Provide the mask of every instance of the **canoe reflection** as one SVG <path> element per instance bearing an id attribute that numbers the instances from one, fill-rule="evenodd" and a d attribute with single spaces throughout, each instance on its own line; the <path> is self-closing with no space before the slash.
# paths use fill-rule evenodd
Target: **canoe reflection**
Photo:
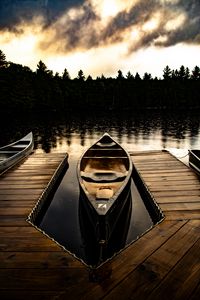
<path id="1" fill-rule="evenodd" d="M 132 208 L 132 203 L 131 190 L 127 196 L 124 202 L 125 203 L 118 212 L 114 211 L 111 215 L 109 219 L 115 222 L 115 226 L 112 226 L 112 231 L 110 231 L 110 224 L 103 219 L 99 219 L 99 214 L 95 218 L 90 216 L 91 210 L 88 210 L 81 195 L 79 201 L 79 217 L 80 229 L 82 240 L 83 259 L 86 264 L 94 268 L 99 266 L 108 259 L 125 247 L 128 232 L 130 223 Z M 107 239 L 103 239 L 102 236 L 107 236 Z M 108 230 L 110 233 L 105 234 Z M 116 214 L 118 213 L 118 217 Z"/>

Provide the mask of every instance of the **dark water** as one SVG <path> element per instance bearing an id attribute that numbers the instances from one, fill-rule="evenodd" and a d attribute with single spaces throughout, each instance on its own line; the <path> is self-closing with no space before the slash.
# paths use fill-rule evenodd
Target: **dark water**
<path id="1" fill-rule="evenodd" d="M 179 157 L 184 157 L 188 149 L 193 148 L 200 148 L 200 119 L 199 114 L 183 113 L 179 115 L 165 113 L 161 114 L 149 112 L 150 113 L 130 114 L 113 114 L 105 113 L 85 116 L 85 114 L 69 115 L 61 118 L 55 115 L 50 117 L 46 116 L 43 118 L 30 117 L 26 119 L 19 119 L 0 121 L 0 146 L 17 139 L 26 134 L 32 129 L 35 141 L 35 150 L 38 152 L 69 152 L 69 167 L 60 184 L 53 198 L 49 202 L 49 206 L 47 210 L 43 212 L 42 219 L 37 225 L 60 244 L 77 257 L 84 261 L 88 265 L 95 266 L 101 264 L 105 260 L 133 241 L 152 226 L 153 222 L 150 214 L 147 210 L 134 182 L 132 182 L 131 189 L 131 200 L 129 201 L 117 226 L 110 243 L 101 247 L 97 245 L 90 229 L 91 224 L 85 223 L 86 218 L 80 204 L 79 193 L 79 187 L 76 174 L 77 161 L 85 149 L 92 145 L 106 131 L 128 151 L 168 149 L 174 153 Z M 120 231 L 123 226 L 124 230 Z"/>

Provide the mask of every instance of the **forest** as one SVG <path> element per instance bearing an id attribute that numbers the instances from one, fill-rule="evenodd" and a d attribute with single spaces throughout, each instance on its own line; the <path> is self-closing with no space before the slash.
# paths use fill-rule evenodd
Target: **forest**
<path id="1" fill-rule="evenodd" d="M 137 72 L 134 76 L 130 71 L 125 75 L 119 69 L 115 78 L 107 78 L 103 75 L 94 79 L 90 75 L 86 78 L 82 69 L 78 72 L 77 77 L 72 79 L 66 67 L 61 75 L 57 73 L 53 74 L 41 60 L 38 62 L 36 71 L 32 71 L 29 67 L 7 61 L 4 53 L 0 49 L 0 103 L 2 115 L 16 113 L 25 114 L 32 113 L 64 113 L 76 111 L 110 111 L 108 110 L 116 111 L 157 110 L 171 110 L 175 111 L 192 110 L 200 110 L 200 68 L 197 66 L 192 70 L 182 65 L 179 70 L 174 70 L 167 66 L 164 68 L 162 78 L 153 78 L 151 74 L 146 73 L 141 77 Z"/>

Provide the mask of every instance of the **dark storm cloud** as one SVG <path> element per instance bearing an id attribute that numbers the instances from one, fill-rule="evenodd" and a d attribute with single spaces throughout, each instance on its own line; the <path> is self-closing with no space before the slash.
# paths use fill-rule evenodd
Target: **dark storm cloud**
<path id="1" fill-rule="evenodd" d="M 94 23 L 99 20 L 99 18 L 94 11 L 90 3 L 86 3 L 88 4 L 83 4 L 81 7 L 81 12 L 77 14 L 75 18 L 70 19 L 66 18 L 64 25 L 62 21 L 59 25 L 59 21 L 55 26 L 56 33 L 55 37 L 59 39 L 59 38 L 63 40 L 66 44 L 66 48 L 71 49 L 80 45 L 82 39 L 84 45 L 87 47 L 91 46 L 96 44 L 97 32 L 96 34 Z M 84 36 L 85 32 L 85 30 L 84 32 L 86 26 L 90 26 L 90 34 L 86 36 Z"/>
<path id="2" fill-rule="evenodd" d="M 34 16 L 41 15 L 43 16 L 46 24 L 50 24 L 62 14 L 63 12 L 71 7 L 75 7 L 82 4 L 85 0 L 0 0 L 0 29 L 8 29 L 15 32 L 15 26 L 23 20 L 27 21 L 31 21 Z"/>
<path id="3" fill-rule="evenodd" d="M 137 4 L 132 7 L 129 12 L 124 11 L 119 13 L 118 15 L 113 18 L 113 19 L 108 25 L 102 34 L 102 38 L 105 39 L 110 39 L 118 41 L 121 39 L 123 39 L 123 35 L 119 35 L 119 34 L 133 26 L 140 26 L 144 24 L 146 22 L 151 19 L 152 15 L 155 11 L 160 9 L 160 5 L 157 1 L 153 0 L 145 1 L 147 0 L 140 0 Z"/>
<path id="4" fill-rule="evenodd" d="M 163 45 L 168 46 L 176 44 L 180 42 L 199 44 L 200 44 L 200 1 L 198 0 L 180 0 L 176 5 L 172 6 L 172 9 L 177 9 L 183 11 L 186 15 L 186 19 L 182 26 L 168 34 L 168 40 Z"/>

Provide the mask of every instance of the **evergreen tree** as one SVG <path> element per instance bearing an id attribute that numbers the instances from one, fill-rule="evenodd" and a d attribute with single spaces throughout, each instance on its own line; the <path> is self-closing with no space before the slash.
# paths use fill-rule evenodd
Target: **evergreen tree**
<path id="1" fill-rule="evenodd" d="M 77 78 L 78 80 L 83 81 L 85 80 L 85 76 L 82 70 L 79 70 Z"/>
<path id="2" fill-rule="evenodd" d="M 150 73 L 145 72 L 143 78 L 143 80 L 149 81 L 147 80 L 152 80 L 152 77 Z"/>
<path id="3" fill-rule="evenodd" d="M 164 80 L 168 80 L 171 79 L 172 72 L 168 65 L 164 68 L 163 72 L 163 76 Z"/>
<path id="4" fill-rule="evenodd" d="M 126 76 L 127 79 L 129 80 L 134 79 L 134 77 L 131 73 L 129 70 Z"/>
<path id="5" fill-rule="evenodd" d="M 118 79 L 119 80 L 123 80 L 124 78 L 123 74 L 121 70 L 118 70 L 117 80 Z"/>
<path id="6" fill-rule="evenodd" d="M 186 75 L 186 71 L 184 66 L 182 65 L 180 68 L 178 75 L 179 73 L 179 76 L 178 76 L 180 80 L 184 80 Z"/>
<path id="7" fill-rule="evenodd" d="M 138 81 L 142 80 L 141 79 L 141 78 L 138 72 L 137 72 L 135 76 L 135 80 Z"/>
<path id="8" fill-rule="evenodd" d="M 71 78 L 69 74 L 69 73 L 65 67 L 63 74 L 62 75 L 62 79 L 65 80 L 70 80 Z"/>
<path id="9" fill-rule="evenodd" d="M 195 67 L 192 71 L 191 79 L 196 80 L 200 79 L 200 68 L 197 66 L 195 66 Z"/>
<path id="10" fill-rule="evenodd" d="M 53 73 L 50 69 L 49 71 L 47 67 L 45 64 L 45 63 L 40 60 L 38 64 L 37 65 L 36 73 L 39 75 L 49 75 L 49 77 L 53 77 Z"/>
<path id="11" fill-rule="evenodd" d="M 0 50 L 0 68 L 8 66 L 7 65 L 7 63 L 5 54 Z"/>

